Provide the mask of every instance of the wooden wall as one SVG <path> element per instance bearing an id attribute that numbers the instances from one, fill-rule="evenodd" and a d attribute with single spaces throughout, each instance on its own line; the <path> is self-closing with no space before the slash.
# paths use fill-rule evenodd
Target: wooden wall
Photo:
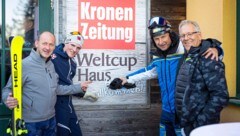
<path id="1" fill-rule="evenodd" d="M 151 17 L 157 16 L 161 16 L 166 18 L 171 24 L 172 26 L 172 30 L 177 33 L 178 33 L 178 26 L 181 21 L 182 20 L 186 19 L 186 0 L 151 0 Z M 159 86 L 158 85 L 158 81 L 156 80 L 151 80 L 150 86 L 151 88 L 151 93 L 150 91 L 151 97 L 151 102 L 154 103 L 160 103 L 160 99 L 157 98 L 160 96 Z M 152 44 L 151 49 L 151 50 L 155 50 L 156 49 Z"/>
<path id="2" fill-rule="evenodd" d="M 186 0 L 151 0 L 151 16 L 161 16 L 166 18 L 167 19 L 168 19 L 172 26 L 172 29 L 176 32 L 178 32 L 178 26 L 181 20 L 187 19 L 186 18 Z"/>
<path id="3" fill-rule="evenodd" d="M 150 85 L 151 90 L 150 95 L 150 99 L 151 103 L 150 108 L 132 109 L 113 109 L 93 110 L 95 109 L 87 110 L 78 106 L 74 106 L 77 113 L 78 117 L 80 121 L 80 125 L 84 136 L 137 136 L 155 136 L 159 135 L 159 121 L 161 113 L 161 103 L 158 83 L 157 80 L 151 80 Z M 173 30 L 177 32 L 177 27 L 181 20 L 186 19 L 186 0 L 151 0 L 151 16 L 162 16 L 167 18 L 173 26 Z"/>

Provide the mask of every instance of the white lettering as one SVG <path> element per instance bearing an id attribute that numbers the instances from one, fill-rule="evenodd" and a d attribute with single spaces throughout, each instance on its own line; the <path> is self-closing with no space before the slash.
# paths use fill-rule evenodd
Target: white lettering
<path id="1" fill-rule="evenodd" d="M 104 7 L 98 7 L 97 10 L 97 18 L 100 20 L 104 20 L 106 18 L 105 15 L 105 11 Z"/>
<path id="2" fill-rule="evenodd" d="M 122 8 L 118 8 L 120 7 L 116 8 L 116 20 L 123 20 L 123 12 Z"/>
<path id="3" fill-rule="evenodd" d="M 116 8 L 112 7 L 105 7 L 99 6 L 101 7 L 92 6 L 91 7 L 90 2 L 81 2 L 80 7 L 81 8 L 80 15 L 80 19 L 94 20 L 96 15 L 96 19 L 101 20 L 105 20 L 122 21 L 132 21 L 133 19 L 133 10 L 132 8 L 124 7 L 125 8 L 119 7 Z"/>
<path id="4" fill-rule="evenodd" d="M 93 26 L 89 26 L 88 23 L 82 23 L 80 24 L 82 28 L 82 33 L 85 37 L 83 38 L 87 39 L 96 40 L 96 39 L 101 40 L 123 40 L 127 43 L 128 43 L 132 42 L 133 38 L 133 28 L 129 27 L 107 27 L 106 25 L 99 22 L 98 21 L 97 27 Z"/>
<path id="5" fill-rule="evenodd" d="M 81 19 L 86 19 L 90 20 L 90 15 L 88 11 L 89 11 L 90 4 L 88 1 L 85 6 L 84 4 L 86 4 L 82 2 L 81 5 L 81 13 L 80 11 L 81 15 Z"/>

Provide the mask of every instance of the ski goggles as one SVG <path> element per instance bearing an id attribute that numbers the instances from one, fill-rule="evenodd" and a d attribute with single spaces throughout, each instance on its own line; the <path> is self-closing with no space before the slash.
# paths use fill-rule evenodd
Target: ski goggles
<path id="1" fill-rule="evenodd" d="M 156 28 L 152 29 L 152 34 L 162 33 L 162 34 L 170 30 L 170 28 L 162 27 L 154 27 Z"/>
<path id="2" fill-rule="evenodd" d="M 156 27 L 160 27 L 171 28 L 171 25 L 170 24 L 165 18 L 161 17 L 153 17 L 153 18 L 149 20 L 148 27 L 150 29 L 152 29 Z"/>
<path id="3" fill-rule="evenodd" d="M 74 31 L 69 33 L 72 35 L 81 35 L 81 33 L 77 31 Z"/>

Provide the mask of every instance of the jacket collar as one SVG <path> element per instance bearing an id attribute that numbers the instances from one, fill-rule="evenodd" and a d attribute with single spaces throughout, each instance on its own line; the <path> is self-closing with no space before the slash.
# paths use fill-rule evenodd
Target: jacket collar
<path id="1" fill-rule="evenodd" d="M 198 47 L 194 47 L 192 46 L 189 51 L 188 53 L 190 57 L 196 57 L 201 55 L 211 47 L 212 47 L 212 45 L 210 41 L 206 40 L 202 40 L 200 45 Z"/>
<path id="2" fill-rule="evenodd" d="M 40 56 L 40 55 L 37 51 L 36 53 L 36 48 L 33 48 L 31 51 L 30 55 L 29 56 L 35 61 L 39 63 L 47 63 L 51 62 L 49 61 L 51 57 L 50 57 L 46 60 Z"/>
<path id="3" fill-rule="evenodd" d="M 170 32 L 169 35 L 172 42 L 169 48 L 165 51 L 160 50 L 156 45 L 153 40 L 152 38 L 153 43 L 156 48 L 156 51 L 150 52 L 151 54 L 157 56 L 162 57 L 166 57 L 168 55 L 176 53 L 176 52 L 178 48 L 179 43 L 179 39 L 178 35 L 174 32 Z"/>

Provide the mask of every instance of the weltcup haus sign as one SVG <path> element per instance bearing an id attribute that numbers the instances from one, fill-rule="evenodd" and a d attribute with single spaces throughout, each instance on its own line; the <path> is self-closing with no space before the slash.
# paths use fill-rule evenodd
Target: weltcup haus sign
<path id="1" fill-rule="evenodd" d="M 80 52 L 75 58 L 78 65 L 77 69 L 77 73 L 74 79 L 74 83 L 89 80 L 93 81 L 91 87 L 93 92 L 97 94 L 99 98 L 97 102 L 91 102 L 83 100 L 78 100 L 74 102 L 85 105 L 147 105 L 148 95 L 145 81 L 138 82 L 136 88 L 132 89 L 128 89 L 110 90 L 107 86 L 115 77 L 124 77 L 129 73 L 146 66 L 148 54 L 147 39 L 147 16 L 148 12 L 147 10 L 148 0 L 142 0 L 124 1 L 114 0 L 109 1 L 105 0 L 100 1 L 92 0 L 68 0 L 61 6 L 65 7 L 63 11 L 64 18 L 62 28 L 66 33 L 77 30 L 81 32 L 85 40 L 83 49 Z"/>

